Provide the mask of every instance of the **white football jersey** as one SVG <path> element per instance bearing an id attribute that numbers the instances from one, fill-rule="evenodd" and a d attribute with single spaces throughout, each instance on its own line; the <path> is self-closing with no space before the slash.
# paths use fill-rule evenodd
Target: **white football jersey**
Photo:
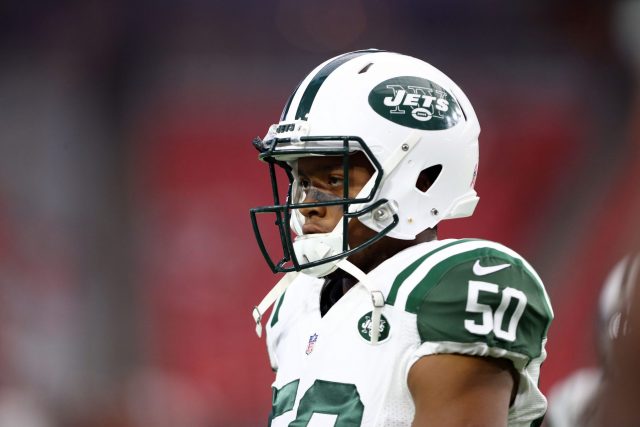
<path id="1" fill-rule="evenodd" d="M 277 301 L 267 324 L 267 344 L 270 360 L 276 376 L 273 386 L 273 403 L 270 426 L 411 426 L 415 410 L 407 384 L 408 370 L 421 356 L 448 353 L 505 358 L 511 360 L 520 377 L 517 396 L 509 411 L 508 426 L 537 426 L 546 412 L 546 400 L 537 387 L 540 364 L 546 358 L 545 345 L 548 328 L 553 316 L 548 298 L 538 275 L 522 257 L 500 244 L 475 239 L 451 240 L 423 243 L 409 248 L 386 260 L 368 274 L 369 280 L 384 294 L 385 302 L 379 329 L 379 342 L 374 345 L 370 339 L 372 306 L 371 293 L 363 284 L 355 284 L 322 318 L 320 314 L 320 294 L 324 281 L 301 273 Z"/>

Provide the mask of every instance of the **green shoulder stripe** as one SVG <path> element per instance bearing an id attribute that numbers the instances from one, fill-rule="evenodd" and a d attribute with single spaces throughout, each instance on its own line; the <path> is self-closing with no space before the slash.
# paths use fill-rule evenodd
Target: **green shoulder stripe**
<path id="1" fill-rule="evenodd" d="M 424 260 L 436 253 L 451 246 L 471 241 L 478 240 L 476 239 L 462 239 L 441 246 L 424 255 L 419 258 L 398 274 L 393 284 L 385 302 L 387 305 L 394 305 L 396 300 L 399 289 L 406 279 L 422 264 Z"/>
<path id="2" fill-rule="evenodd" d="M 286 290 L 279 298 L 276 306 L 273 312 L 272 318 L 271 321 L 271 327 L 272 327 L 277 323 L 280 309 L 282 305 L 286 292 Z"/>

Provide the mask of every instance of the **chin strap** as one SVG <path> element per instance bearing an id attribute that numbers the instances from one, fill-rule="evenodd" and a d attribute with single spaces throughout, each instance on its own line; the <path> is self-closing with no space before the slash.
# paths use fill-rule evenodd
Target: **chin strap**
<path id="1" fill-rule="evenodd" d="M 258 305 L 253 308 L 253 317 L 256 323 L 255 330 L 258 337 L 261 337 L 263 328 L 261 321 L 264 314 L 282 294 L 298 275 L 298 272 L 292 272 L 284 275 L 269 292 Z"/>
<path id="2" fill-rule="evenodd" d="M 385 304 L 384 295 L 380 290 L 376 289 L 366 274 L 352 263 L 344 259 L 337 263 L 337 267 L 356 278 L 361 283 L 369 290 L 373 306 L 371 324 L 371 343 L 375 345 L 378 343 L 380 332 L 380 323 L 382 311 Z M 285 291 L 298 275 L 298 272 L 292 272 L 284 275 L 280 280 L 269 292 L 258 305 L 254 307 L 252 314 L 256 325 L 255 329 L 257 336 L 261 338 L 263 329 L 261 321 L 264 314 Z"/>
<path id="3" fill-rule="evenodd" d="M 374 345 L 378 343 L 380 332 L 380 324 L 382 309 L 385 304 L 384 296 L 382 292 L 374 287 L 373 283 L 369 279 L 367 275 L 355 265 L 345 259 L 344 259 L 337 263 L 337 267 L 356 278 L 361 283 L 369 290 L 373 306 L 371 324 L 371 343 Z"/>

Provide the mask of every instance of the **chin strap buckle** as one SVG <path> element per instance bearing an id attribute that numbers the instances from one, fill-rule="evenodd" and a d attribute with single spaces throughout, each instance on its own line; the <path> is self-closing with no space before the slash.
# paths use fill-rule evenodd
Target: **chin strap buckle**
<path id="1" fill-rule="evenodd" d="M 379 339 L 380 333 L 380 325 L 382 308 L 384 307 L 385 303 L 384 296 L 382 292 L 378 290 L 373 290 L 370 292 L 373 305 L 372 317 L 371 322 L 371 342 L 373 345 L 377 344 Z"/>
<path id="2" fill-rule="evenodd" d="M 385 303 L 384 296 L 382 292 L 378 290 L 374 290 L 372 291 L 371 292 L 372 302 L 374 307 L 384 307 Z"/>
<path id="3" fill-rule="evenodd" d="M 261 337 L 262 333 L 262 325 L 261 321 L 262 319 L 262 315 L 259 310 L 260 309 L 256 306 L 255 306 L 252 313 L 256 324 L 255 329 L 256 333 L 258 337 Z"/>
<path id="4" fill-rule="evenodd" d="M 369 278 L 364 272 L 347 260 L 345 259 L 340 261 L 337 265 L 339 268 L 355 277 L 358 280 L 369 290 L 373 306 L 371 324 L 371 344 L 377 344 L 380 336 L 380 325 L 382 310 L 385 305 L 384 293 L 374 288 L 373 284 Z"/>
<path id="5" fill-rule="evenodd" d="M 255 330 L 258 337 L 261 337 L 263 328 L 261 322 L 263 315 L 283 293 L 299 274 L 296 272 L 286 273 L 257 306 L 254 306 L 252 314 L 256 323 Z"/>

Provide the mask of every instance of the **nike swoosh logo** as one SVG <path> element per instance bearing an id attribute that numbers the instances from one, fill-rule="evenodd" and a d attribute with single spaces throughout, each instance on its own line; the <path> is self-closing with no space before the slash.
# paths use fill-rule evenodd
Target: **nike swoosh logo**
<path id="1" fill-rule="evenodd" d="M 477 260 L 473 266 L 473 273 L 478 276 L 482 276 L 494 273 L 498 271 L 502 270 L 511 266 L 511 264 L 503 264 L 492 266 L 481 266 L 479 260 Z"/>

